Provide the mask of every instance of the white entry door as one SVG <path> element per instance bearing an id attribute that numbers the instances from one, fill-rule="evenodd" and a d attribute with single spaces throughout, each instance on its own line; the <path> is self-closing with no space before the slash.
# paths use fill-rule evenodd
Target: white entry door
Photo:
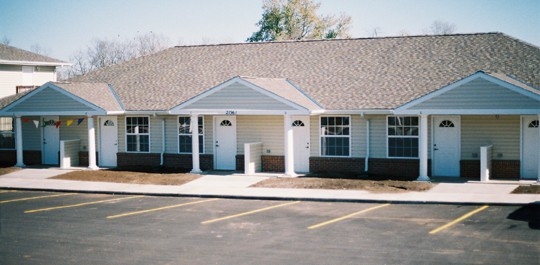
<path id="1" fill-rule="evenodd" d="M 99 167 L 117 167 L 118 138 L 118 131 L 117 116 L 104 116 L 99 118 L 100 126 L 100 138 L 99 161 Z"/>
<path id="2" fill-rule="evenodd" d="M 59 134 L 59 128 L 56 127 L 55 123 L 60 120 L 58 116 L 44 116 L 42 121 L 44 126 L 42 136 L 43 134 L 42 145 L 42 163 L 46 165 L 59 165 L 59 151 L 60 147 Z"/>
<path id="3" fill-rule="evenodd" d="M 214 159 L 215 169 L 220 170 L 236 170 L 236 155 L 237 151 L 236 134 L 236 116 L 216 116 L 214 119 L 214 126 L 215 130 L 214 139 Z"/>
<path id="4" fill-rule="evenodd" d="M 526 179 L 536 179 L 538 176 L 538 168 L 539 144 L 539 121 L 538 117 L 530 116 L 526 116 L 522 118 L 522 135 L 521 174 L 521 178 Z"/>
<path id="5" fill-rule="evenodd" d="M 435 116 L 432 123 L 433 129 L 432 170 L 432 176 L 458 177 L 460 174 L 460 129 L 460 117 L 454 116 Z"/>
<path id="6" fill-rule="evenodd" d="M 300 173 L 304 173 L 309 172 L 310 143 L 310 137 L 309 116 L 293 116 L 292 119 L 293 134 L 294 144 L 294 166 L 295 172 Z"/>

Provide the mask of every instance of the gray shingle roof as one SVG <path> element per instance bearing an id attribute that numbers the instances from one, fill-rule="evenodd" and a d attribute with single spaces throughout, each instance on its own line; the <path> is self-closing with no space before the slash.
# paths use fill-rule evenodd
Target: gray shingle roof
<path id="1" fill-rule="evenodd" d="M 49 65 L 64 65 L 69 63 L 63 61 L 52 58 L 45 56 L 14 47 L 2 44 L 0 44 L 0 61 L 4 61 L 5 64 L 7 61 L 22 62 L 27 62 L 46 63 Z"/>
<path id="2" fill-rule="evenodd" d="M 112 84 L 127 110 L 167 110 L 235 76 L 251 76 L 265 78 L 287 78 L 327 110 L 378 109 L 392 109 L 423 95 L 440 88 L 481 70 L 490 73 L 504 73 L 536 88 L 540 88 L 540 49 L 534 46 L 500 33 L 483 33 L 434 36 L 419 36 L 287 42 L 251 43 L 173 47 L 158 53 L 94 71 L 73 80 L 91 82 L 104 82 Z"/>
<path id="3" fill-rule="evenodd" d="M 122 111 L 123 109 L 120 102 L 119 102 L 114 93 L 112 88 L 108 84 L 104 83 L 90 83 L 68 82 L 54 82 L 55 85 L 60 87 L 69 92 L 107 111 Z"/>

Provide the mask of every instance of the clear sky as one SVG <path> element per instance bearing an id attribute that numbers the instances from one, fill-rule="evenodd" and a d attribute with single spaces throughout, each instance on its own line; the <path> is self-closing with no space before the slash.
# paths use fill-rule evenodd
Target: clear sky
<path id="1" fill-rule="evenodd" d="M 244 42 L 257 28 L 255 24 L 262 16 L 262 0 L 67 0 L 0 0 L 0 41 L 5 38 L 10 41 L 10 45 L 29 50 L 35 45 L 42 47 L 50 57 L 68 61 L 70 56 L 80 49 L 86 49 L 93 39 L 127 39 L 143 33 L 153 32 L 168 37 L 171 46 L 216 43 Z M 405 33 L 409 35 L 419 35 L 426 34 L 429 27 L 436 19 L 456 25 L 456 33 L 501 32 L 540 47 L 540 0 L 314 0 L 321 3 L 320 14 L 338 14 L 343 13 L 352 17 L 353 23 L 350 33 L 354 37 L 371 37 L 375 31 L 378 36 L 393 36 Z"/>

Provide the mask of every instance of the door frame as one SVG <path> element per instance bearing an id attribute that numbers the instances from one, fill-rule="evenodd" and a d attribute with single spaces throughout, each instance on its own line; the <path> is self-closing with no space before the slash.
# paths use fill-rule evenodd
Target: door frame
<path id="1" fill-rule="evenodd" d="M 437 164 L 438 162 L 435 156 L 435 140 L 437 139 L 436 134 L 436 127 L 439 125 L 435 123 L 437 119 L 453 119 L 457 122 L 458 132 L 457 139 L 455 139 L 457 142 L 456 160 L 455 163 L 458 167 L 456 176 L 450 176 L 453 177 L 460 177 L 460 169 L 461 147 L 461 136 L 462 132 L 461 123 L 461 116 L 457 115 L 432 115 L 431 120 L 431 157 L 432 161 L 431 174 L 433 176 L 439 176 L 436 174 L 437 168 Z"/>
<path id="2" fill-rule="evenodd" d="M 538 115 L 522 115 L 520 118 L 520 179 L 537 179 L 537 176 L 533 176 L 533 178 L 525 178 L 524 174 L 525 174 L 524 152 L 525 150 L 524 146 L 528 144 L 525 141 L 525 137 L 524 127 L 528 125 L 530 117 L 532 120 L 539 119 Z M 539 174 L 538 170 L 540 170 L 540 166 L 537 165 L 537 175 Z M 540 157 L 540 150 L 537 149 L 538 154 L 536 155 Z M 540 134 L 540 126 L 538 129 L 538 133 Z M 540 139 L 539 142 L 538 144 L 540 144 Z"/>
<path id="3" fill-rule="evenodd" d="M 311 154 L 311 150 L 310 127 L 310 116 L 292 116 L 290 121 L 294 123 L 297 120 L 301 120 L 304 124 L 304 129 L 306 132 L 306 134 L 297 137 L 297 131 L 295 130 L 295 126 L 293 126 L 293 140 L 294 144 L 293 148 L 294 164 L 294 171 L 297 173 L 305 173 L 309 172 L 309 158 Z M 303 153 L 307 156 L 301 158 L 304 160 L 300 163 L 304 165 L 303 169 L 299 165 L 300 162 L 297 155 L 297 152 L 299 149 L 303 151 L 306 149 L 308 149 L 307 153 Z M 305 141 L 296 141 L 300 138 L 307 139 L 307 148 Z"/>
<path id="4" fill-rule="evenodd" d="M 116 155 L 118 152 L 118 116 L 100 116 L 98 120 L 99 120 L 99 162 L 98 162 L 100 167 L 117 167 L 117 160 Z M 110 146 L 105 145 L 103 141 L 104 137 L 111 137 L 103 133 L 104 122 L 114 119 L 114 123 L 116 128 L 116 132 L 114 135 L 116 139 L 114 144 L 115 148 Z M 114 161 L 105 161 L 104 158 L 106 157 L 103 150 L 110 151 L 115 151 Z M 109 164 L 106 162 L 115 162 Z"/>
<path id="5" fill-rule="evenodd" d="M 213 152 L 214 156 L 213 161 L 215 171 L 216 170 L 236 170 L 236 166 L 237 144 L 237 120 L 236 116 L 232 115 L 215 115 L 217 116 L 213 116 L 213 143 L 212 141 L 213 148 Z M 219 168 L 218 165 L 218 151 L 216 147 L 216 141 L 218 141 L 218 129 L 219 125 L 217 121 L 219 120 L 217 119 L 228 119 L 232 121 L 234 128 L 234 134 L 231 139 L 234 141 L 233 150 L 230 151 L 230 153 L 234 153 L 234 160 L 233 167 L 231 168 Z"/>
<path id="6" fill-rule="evenodd" d="M 41 162 L 45 165 L 59 165 L 60 163 L 59 159 L 60 145 L 60 127 L 56 128 L 56 125 L 49 124 L 41 128 L 41 143 L 42 157 Z M 46 134 L 46 130 L 49 132 L 54 132 L 54 139 L 51 140 L 55 141 L 51 144 L 55 144 L 57 147 L 52 150 L 46 150 L 45 143 L 50 144 L 52 134 Z M 59 116 L 50 115 L 52 116 L 41 116 L 42 122 L 48 122 L 52 120 L 56 122 L 59 121 Z M 47 158 L 51 157 L 50 156 L 54 157 L 55 163 L 50 163 Z M 54 131 L 52 129 L 50 130 L 46 127 L 50 127 L 54 125 Z M 51 155 L 50 151 L 57 151 L 52 154 Z"/>

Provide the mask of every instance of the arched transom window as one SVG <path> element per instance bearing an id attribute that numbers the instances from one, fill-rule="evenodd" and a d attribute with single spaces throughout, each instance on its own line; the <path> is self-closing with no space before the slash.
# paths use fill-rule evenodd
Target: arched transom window
<path id="1" fill-rule="evenodd" d="M 539 126 L 539 120 L 534 120 L 530 122 L 528 126 L 530 128 L 538 128 Z"/>
<path id="2" fill-rule="evenodd" d="M 439 125 L 439 127 L 446 128 L 451 128 L 455 127 L 454 123 L 452 121 L 448 120 L 443 120 Z"/>
<path id="3" fill-rule="evenodd" d="M 104 126 L 115 126 L 114 122 L 110 120 L 106 120 L 104 123 Z"/>
<path id="4" fill-rule="evenodd" d="M 220 124 L 220 126 L 227 127 L 232 126 L 232 123 L 228 120 L 223 120 Z"/>
<path id="5" fill-rule="evenodd" d="M 305 126 L 303 122 L 300 120 L 295 120 L 292 124 L 293 127 L 303 127 Z"/>

